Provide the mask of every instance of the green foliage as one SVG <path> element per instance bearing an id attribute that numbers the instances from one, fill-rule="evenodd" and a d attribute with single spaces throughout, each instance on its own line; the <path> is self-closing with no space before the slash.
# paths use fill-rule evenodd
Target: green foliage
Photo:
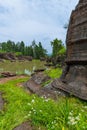
<path id="1" fill-rule="evenodd" d="M 87 128 L 87 102 L 83 102 L 75 98 L 70 97 L 64 98 L 59 98 L 58 96 L 58 101 L 55 101 L 51 99 L 47 99 L 46 97 L 39 97 L 35 95 L 28 94 L 21 88 L 17 86 L 18 83 L 23 82 L 27 80 L 27 78 L 20 78 L 15 80 L 9 81 L 6 83 L 2 85 L 0 85 L 0 91 L 3 91 L 3 98 L 5 99 L 6 103 L 4 107 L 4 110 L 0 112 L 0 130 L 12 130 L 18 125 L 27 120 L 31 120 L 33 124 L 38 126 L 38 129 L 41 125 L 42 126 L 47 130 L 86 130 Z"/>
<path id="2" fill-rule="evenodd" d="M 16 57 L 17 56 L 21 56 L 23 54 L 20 52 L 15 52 Z"/>
<path id="3" fill-rule="evenodd" d="M 62 73 L 62 69 L 60 68 L 56 68 L 54 69 L 49 69 L 45 71 L 46 74 L 53 79 L 55 78 L 59 78 L 60 77 Z"/>
<path id="4" fill-rule="evenodd" d="M 2 50 L 0 50 L 0 53 L 6 53 L 6 51 Z"/>
<path id="5" fill-rule="evenodd" d="M 31 56 L 36 59 L 40 59 L 40 57 L 45 57 L 47 52 L 42 46 L 42 44 L 40 41 L 39 44 L 36 44 L 35 40 L 31 42 L 33 43 L 29 46 L 25 46 L 25 43 L 23 41 L 15 43 L 14 42 L 9 40 L 10 41 L 0 43 L 0 52 L 10 52 L 15 53 L 19 55 L 21 55 L 18 53 L 22 53 L 20 54 L 27 56 Z"/>
<path id="6" fill-rule="evenodd" d="M 52 56 L 55 57 L 62 55 L 65 55 L 66 51 L 66 50 L 63 44 L 62 45 L 62 41 L 57 39 L 58 38 L 54 39 L 51 43 L 52 49 Z"/>
<path id="7" fill-rule="evenodd" d="M 33 53 L 33 57 L 36 59 L 40 59 L 41 57 L 45 57 L 47 52 L 42 46 L 41 42 L 39 42 L 38 46 L 35 41 L 35 39 L 32 43 Z"/>
<path id="8" fill-rule="evenodd" d="M 60 55 L 65 55 L 66 53 L 66 48 L 64 47 L 57 53 Z"/>
<path id="9" fill-rule="evenodd" d="M 53 57 L 57 56 L 58 52 L 62 49 L 62 41 L 57 39 L 58 38 L 54 39 L 51 43 L 52 49 L 52 55 Z"/>

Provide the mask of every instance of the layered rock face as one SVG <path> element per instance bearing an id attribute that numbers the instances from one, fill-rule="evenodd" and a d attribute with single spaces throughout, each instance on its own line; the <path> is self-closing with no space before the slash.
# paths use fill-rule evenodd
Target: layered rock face
<path id="1" fill-rule="evenodd" d="M 73 10 L 71 15 L 68 29 L 67 34 L 66 41 L 67 51 L 66 66 L 64 70 L 60 80 L 58 80 L 58 79 L 53 82 L 53 87 L 67 92 L 78 97 L 82 99 L 87 100 L 87 0 L 80 0 L 78 4 L 75 9 L 76 10 Z"/>
<path id="2" fill-rule="evenodd" d="M 37 88 L 36 94 L 40 95 L 44 94 L 45 95 L 52 95 L 49 97 L 56 97 L 60 95 L 65 96 L 66 96 L 68 92 L 70 94 L 80 98 L 84 100 L 87 100 L 87 0 L 80 0 L 74 11 L 73 10 L 70 19 L 69 25 L 67 33 L 66 41 L 67 47 L 67 51 L 66 64 L 65 69 L 64 69 L 61 77 L 59 78 L 61 79 L 56 79 L 52 82 L 42 89 L 38 90 Z M 26 84 L 27 88 L 33 91 L 33 89 L 34 83 L 31 87 L 31 82 L 27 82 Z M 40 76 L 36 75 L 33 79 L 35 83 L 35 79 L 36 79 L 40 78 L 41 80 Z M 34 89 L 35 91 L 35 86 Z"/>
<path id="3" fill-rule="evenodd" d="M 87 0 L 80 0 L 78 5 L 77 5 L 75 10 L 73 11 L 72 12 L 69 25 L 67 35 L 66 41 L 67 45 L 67 58 L 66 62 L 69 63 L 73 64 L 72 63 L 72 62 L 76 64 L 78 63 L 76 62 L 79 62 L 83 64 L 84 61 L 86 65 L 87 63 Z"/>

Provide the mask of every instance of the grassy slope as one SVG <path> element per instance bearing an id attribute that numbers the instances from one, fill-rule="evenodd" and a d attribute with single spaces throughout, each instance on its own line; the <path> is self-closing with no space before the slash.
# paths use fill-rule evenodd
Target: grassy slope
<path id="1" fill-rule="evenodd" d="M 6 83 L 2 85 L 0 85 L 0 90 L 4 92 L 3 96 L 6 101 L 6 103 L 4 107 L 4 110 L 0 112 L 0 130 L 11 130 L 16 126 L 27 120 L 32 120 L 33 124 L 36 125 L 43 126 L 48 130 L 86 130 L 87 128 L 87 103 L 85 102 L 83 102 L 75 98 L 61 98 L 57 101 L 56 102 L 52 100 L 48 99 L 41 98 L 34 95 L 30 95 L 26 93 L 23 89 L 24 88 L 17 87 L 17 84 L 23 82 L 27 80 L 27 78 L 21 78 L 12 81 L 9 81 Z M 42 128 L 40 129 L 42 130 Z"/>

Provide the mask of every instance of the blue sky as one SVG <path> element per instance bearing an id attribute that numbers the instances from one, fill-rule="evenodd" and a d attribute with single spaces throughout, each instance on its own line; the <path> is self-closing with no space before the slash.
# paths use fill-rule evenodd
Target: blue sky
<path id="1" fill-rule="evenodd" d="M 69 20 L 69 19 L 71 12 L 75 7 L 79 0 L 0 0 L 0 42 L 10 40 L 17 42 L 17 41 L 21 41 L 23 40 L 29 46 L 34 39 L 37 43 L 40 41 L 42 42 L 43 47 L 47 49 L 50 54 L 51 50 L 50 41 L 51 41 L 56 38 L 61 39 L 65 44 L 66 33 L 66 29 L 65 31 L 64 26 Z"/>

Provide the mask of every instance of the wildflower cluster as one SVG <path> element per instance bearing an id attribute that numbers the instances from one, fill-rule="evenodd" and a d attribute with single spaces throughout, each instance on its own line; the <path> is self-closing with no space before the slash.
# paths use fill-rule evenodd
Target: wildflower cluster
<path id="1" fill-rule="evenodd" d="M 41 126 L 46 126 L 44 127 L 48 129 L 46 130 L 59 130 L 57 129 L 61 128 L 61 130 L 64 130 L 66 127 L 70 129 L 71 130 L 75 129 L 76 130 L 80 130 L 78 129 L 85 130 L 87 129 L 87 114 L 85 113 L 87 109 L 87 106 L 80 106 L 81 110 L 77 105 L 74 110 L 72 107 L 72 105 L 70 106 L 68 101 L 66 102 L 65 100 L 65 103 L 59 102 L 58 103 L 48 98 L 44 95 L 43 97 L 40 97 L 33 95 L 31 99 L 27 105 L 29 110 L 28 115 L 27 113 L 26 119 L 31 119 L 33 123 L 37 125 L 38 124 L 43 125 Z"/>
<path id="2" fill-rule="evenodd" d="M 80 108 L 79 112 L 74 111 L 74 110 L 70 112 L 69 111 L 68 122 L 67 123 L 70 128 L 72 127 L 73 128 L 77 130 L 79 129 L 84 130 L 86 130 L 87 128 L 87 113 L 86 115 L 87 106 L 82 106 L 82 108 Z"/>
<path id="3" fill-rule="evenodd" d="M 72 110 L 69 114 L 68 119 L 68 125 L 74 125 L 78 124 L 78 123 L 80 120 L 81 114 L 79 113 L 76 117 L 73 112 Z"/>

